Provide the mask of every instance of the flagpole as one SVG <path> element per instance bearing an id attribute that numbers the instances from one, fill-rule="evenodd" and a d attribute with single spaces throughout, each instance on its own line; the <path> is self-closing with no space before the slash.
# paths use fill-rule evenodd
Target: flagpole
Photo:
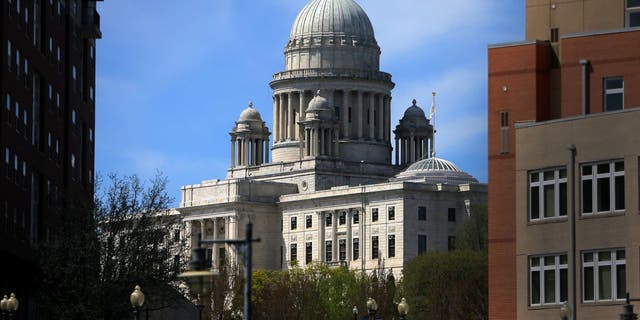
<path id="1" fill-rule="evenodd" d="M 436 93 L 434 90 L 432 93 L 432 104 L 430 112 L 430 115 L 433 121 L 433 129 L 432 144 L 431 149 L 432 147 L 431 154 L 434 159 L 436 157 L 435 144 L 435 136 L 437 131 L 436 128 L 436 106 L 435 101 Z"/>

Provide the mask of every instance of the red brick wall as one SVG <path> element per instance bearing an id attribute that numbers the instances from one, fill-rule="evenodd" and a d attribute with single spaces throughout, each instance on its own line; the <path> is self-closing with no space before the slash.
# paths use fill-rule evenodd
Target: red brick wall
<path id="1" fill-rule="evenodd" d="M 511 320 L 516 319 L 516 298 L 515 223 L 515 137 L 514 122 L 521 121 L 546 119 L 549 115 L 549 69 L 551 54 L 551 47 L 546 42 L 520 45 L 490 48 L 488 53 L 489 61 L 488 142 L 489 164 L 489 193 L 488 198 L 489 230 L 489 319 Z M 501 114 L 504 110 L 509 112 L 509 154 L 501 154 Z"/>

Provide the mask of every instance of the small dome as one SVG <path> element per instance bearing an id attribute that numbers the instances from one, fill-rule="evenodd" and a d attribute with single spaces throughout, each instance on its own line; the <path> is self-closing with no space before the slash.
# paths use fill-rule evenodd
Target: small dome
<path id="1" fill-rule="evenodd" d="M 239 117 L 237 122 L 258 121 L 263 121 L 260 114 L 257 110 L 253 108 L 253 104 L 254 103 L 250 102 L 248 107 L 242 111 Z"/>
<path id="2" fill-rule="evenodd" d="M 328 100 L 320 95 L 319 89 L 316 93 L 315 97 L 309 102 L 308 107 L 306 111 L 306 113 L 314 113 L 326 111 L 331 111 L 331 108 L 329 106 Z"/>
<path id="3" fill-rule="evenodd" d="M 374 31 L 371 23 L 365 11 L 353 0 L 311 0 L 299 13 L 291 29 L 290 39 L 297 39 L 314 35 L 333 36 L 344 36 L 359 39 L 359 41 L 371 41 L 375 42 Z"/>
<path id="4" fill-rule="evenodd" d="M 433 157 L 415 162 L 403 171 L 390 180 L 395 181 L 423 181 L 429 183 L 458 184 L 478 183 L 477 179 L 465 172 L 461 170 L 453 163 L 447 160 Z"/>
<path id="5" fill-rule="evenodd" d="M 417 105 L 417 101 L 414 99 L 412 102 L 412 106 L 411 106 L 406 110 L 402 119 L 403 120 L 421 119 L 426 119 L 426 116 L 424 111 L 418 106 Z"/>

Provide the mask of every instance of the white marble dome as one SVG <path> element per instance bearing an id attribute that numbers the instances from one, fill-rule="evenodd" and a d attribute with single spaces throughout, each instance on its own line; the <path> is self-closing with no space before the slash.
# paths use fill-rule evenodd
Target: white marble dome
<path id="1" fill-rule="evenodd" d="M 253 103 L 250 102 L 247 108 L 242 111 L 237 121 L 238 122 L 257 121 L 261 122 L 263 121 L 259 112 L 254 108 L 253 107 Z"/>
<path id="2" fill-rule="evenodd" d="M 469 174 L 461 170 L 453 163 L 447 160 L 434 157 L 429 158 L 418 161 L 412 164 L 403 171 L 390 180 L 393 181 L 417 181 L 431 183 L 453 184 L 457 185 L 462 184 L 478 183 L 478 180 Z"/>
<path id="3" fill-rule="evenodd" d="M 353 0 L 313 0 L 306 5 L 299 13 L 293 25 L 290 36 L 291 39 L 296 39 L 311 35 L 321 35 L 344 36 L 356 38 L 360 41 L 375 41 L 374 31 L 371 23 L 365 11 Z"/>

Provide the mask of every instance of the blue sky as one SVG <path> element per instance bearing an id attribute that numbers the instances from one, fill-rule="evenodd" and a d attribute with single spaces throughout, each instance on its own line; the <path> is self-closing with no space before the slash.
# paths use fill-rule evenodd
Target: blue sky
<path id="1" fill-rule="evenodd" d="M 268 84 L 273 73 L 284 70 L 283 50 L 296 15 L 308 0 L 186 0 L 180 1 L 110 0 L 99 3 L 103 37 L 97 44 L 96 169 L 98 173 L 136 174 L 148 179 L 157 169 L 169 177 L 169 193 L 179 202 L 181 185 L 198 183 L 203 180 L 224 178 L 229 164 L 229 131 L 242 110 L 252 101 L 272 129 L 272 97 Z M 356 0 L 370 16 L 382 52 L 381 70 L 392 74 L 396 87 L 392 93 L 392 128 L 414 98 L 428 113 L 432 90 L 437 91 L 436 146 L 438 156 L 450 160 L 483 182 L 487 181 L 487 130 L 486 126 L 487 90 L 487 44 L 522 40 L 524 36 L 524 1 L 504 0 L 437 0 Z"/>

